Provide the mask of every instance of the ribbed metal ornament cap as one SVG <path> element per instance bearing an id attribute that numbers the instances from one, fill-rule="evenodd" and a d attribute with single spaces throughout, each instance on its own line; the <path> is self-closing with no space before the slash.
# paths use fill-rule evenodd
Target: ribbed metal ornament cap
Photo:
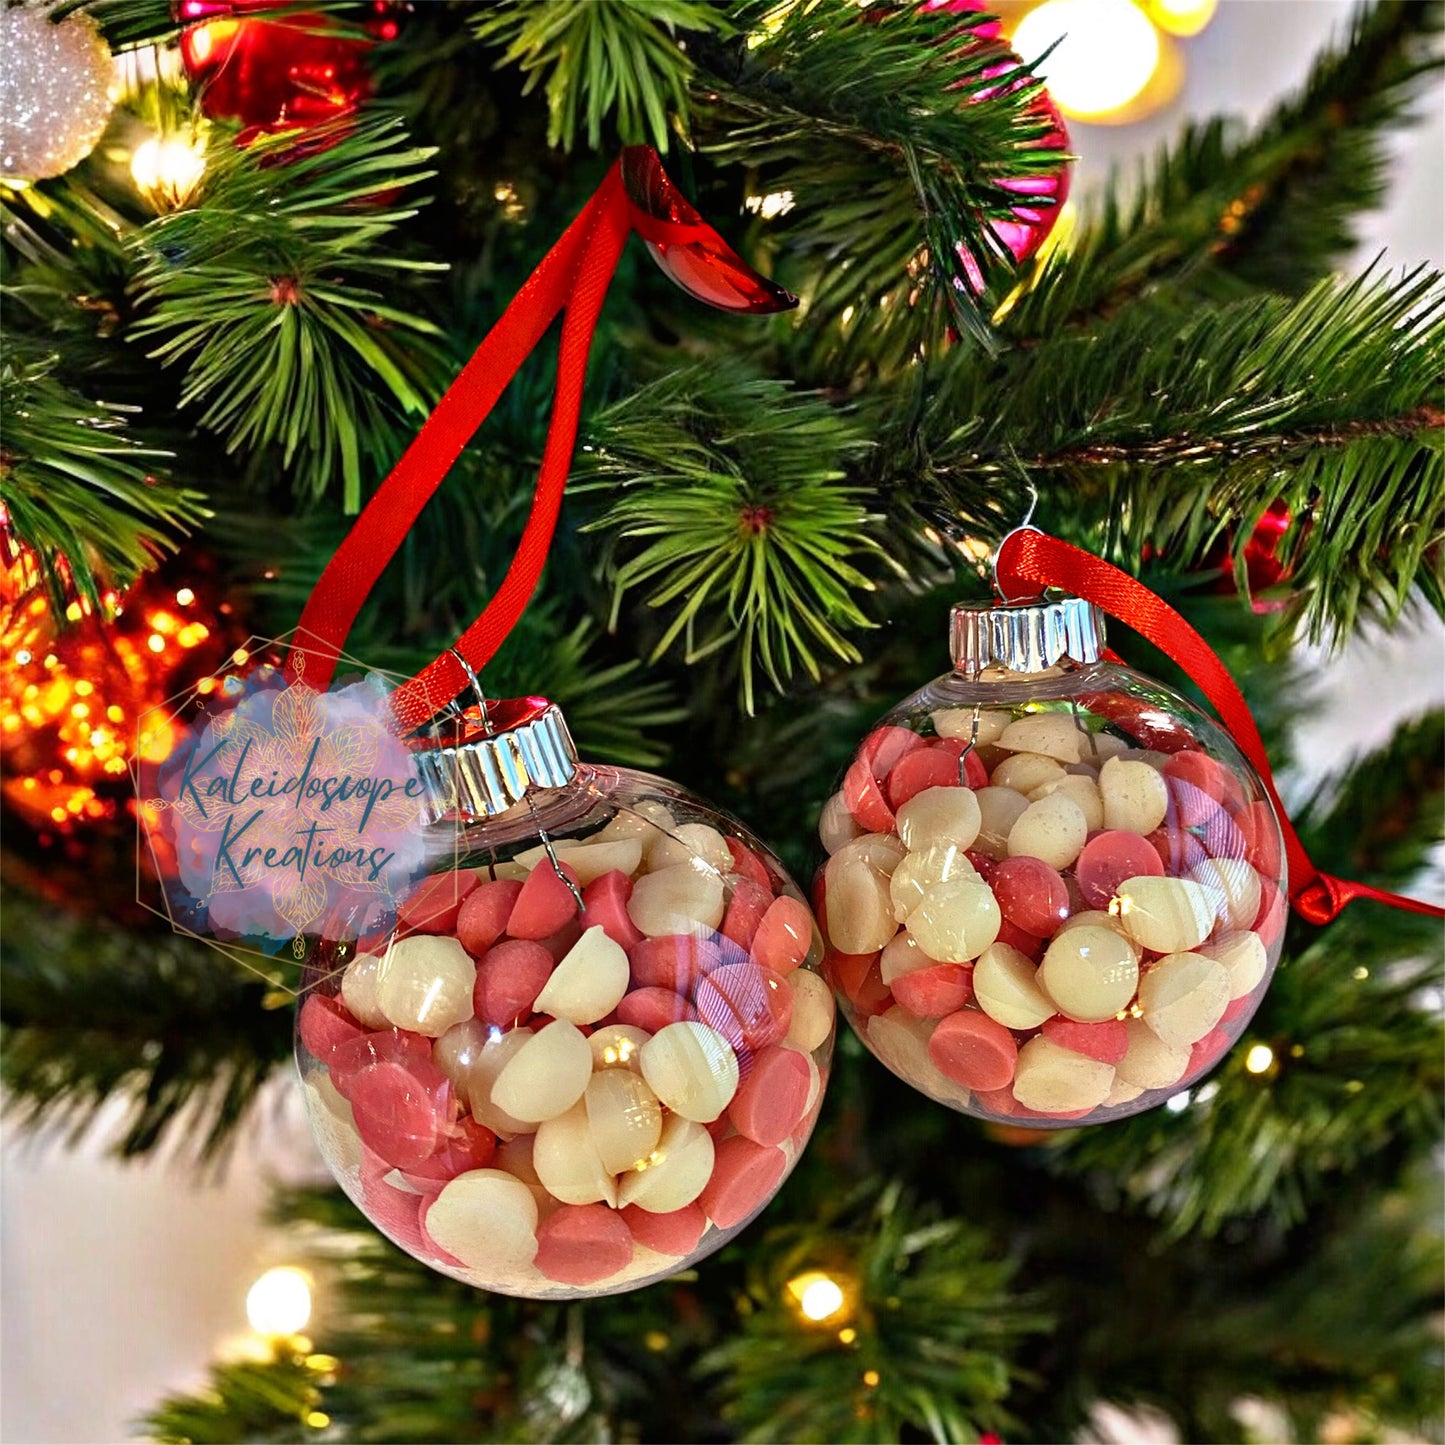
<path id="1" fill-rule="evenodd" d="M 460 819 L 493 817 L 510 809 L 530 793 L 563 786 L 575 776 L 579 757 L 560 709 L 545 699 L 535 697 L 489 702 L 485 723 L 475 706 L 442 737 L 423 741 L 412 756 L 425 789 L 427 823 L 450 817 Z"/>
<path id="2" fill-rule="evenodd" d="M 1105 637 L 1104 613 L 1099 607 L 1081 598 L 1068 597 L 1056 601 L 1042 600 L 982 607 L 959 604 L 952 609 L 950 629 L 950 653 L 955 669 L 973 676 L 988 668 L 1003 668 L 1023 674 L 1041 672 L 1065 660 L 1082 664 L 1097 661 L 1103 652 Z"/>

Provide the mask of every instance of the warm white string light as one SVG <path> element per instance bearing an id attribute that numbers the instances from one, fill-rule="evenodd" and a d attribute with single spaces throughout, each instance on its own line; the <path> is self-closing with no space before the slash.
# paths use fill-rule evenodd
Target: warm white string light
<path id="1" fill-rule="evenodd" d="M 305 1327 L 311 1317 L 312 1301 L 310 1276 L 295 1267 L 283 1266 L 268 1269 L 253 1283 L 246 1297 L 246 1313 L 251 1329 L 263 1337 L 274 1338 L 295 1335 Z"/>
<path id="2" fill-rule="evenodd" d="M 1158 67 L 1161 50 L 1159 33 L 1134 0 L 1045 0 L 1020 20 L 1013 36 L 1013 46 L 1027 61 L 1043 55 L 1036 68 L 1056 104 L 1069 116 L 1088 120 L 1121 109 L 1141 93 Z"/>

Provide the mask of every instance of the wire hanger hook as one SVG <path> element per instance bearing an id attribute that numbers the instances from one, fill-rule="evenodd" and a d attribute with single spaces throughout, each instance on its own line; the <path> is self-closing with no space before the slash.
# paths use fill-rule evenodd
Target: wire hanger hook
<path id="1" fill-rule="evenodd" d="M 556 875 L 564 884 L 573 898 L 578 914 L 584 910 L 585 905 L 580 888 L 563 870 L 552 841 L 537 815 L 535 803 L 527 796 L 526 801 L 548 859 Z M 496 731 L 490 715 L 488 702 L 477 674 L 465 658 L 456 648 L 447 649 L 461 665 L 468 677 L 471 687 L 480 709 L 481 721 L 488 737 L 496 737 Z"/>
<path id="2" fill-rule="evenodd" d="M 467 676 L 474 696 L 479 706 L 481 719 L 486 734 L 490 737 L 495 735 L 495 729 L 490 716 L 488 702 L 476 672 L 456 647 L 452 647 L 447 650 L 460 664 Z"/>
<path id="3" fill-rule="evenodd" d="M 1000 585 L 998 567 L 1000 553 L 1009 539 L 1020 532 L 1041 530 L 1033 525 L 1033 520 L 1039 504 L 1039 495 L 1037 487 L 1032 478 L 1025 475 L 1024 482 L 1028 492 L 1029 500 L 1023 520 L 1001 538 L 990 559 L 990 565 L 994 592 L 1001 602 L 1006 603 L 1023 599 L 1006 597 Z"/>

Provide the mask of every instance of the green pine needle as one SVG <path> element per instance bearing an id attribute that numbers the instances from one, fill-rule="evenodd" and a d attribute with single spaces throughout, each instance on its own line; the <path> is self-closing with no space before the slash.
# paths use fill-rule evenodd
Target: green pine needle
<path id="1" fill-rule="evenodd" d="M 696 131 L 703 151 L 756 172 L 751 190 L 784 196 L 792 203 L 771 228 L 788 257 L 779 274 L 805 300 L 799 323 L 816 344 L 814 361 L 835 375 L 890 374 L 943 347 L 950 326 L 988 350 L 996 347 L 991 316 L 1016 282 L 1018 267 L 988 225 L 1011 218 L 1019 198 L 1002 183 L 1059 168 L 1064 153 L 1039 147 L 1049 122 L 1030 107 L 1040 89 L 1002 43 L 974 35 L 982 15 L 955 15 L 914 4 L 779 6 L 756 0 L 741 7 L 742 41 L 708 59 Z M 966 251 L 984 284 L 976 291 L 965 276 L 959 252 Z"/>
<path id="2" fill-rule="evenodd" d="M 1363 620 L 1395 621 L 1414 600 L 1443 609 L 1439 543 L 1445 532 L 1445 470 L 1438 391 L 1445 364 L 1445 291 L 1438 276 L 1422 269 L 1397 279 L 1368 273 L 1352 282 L 1322 281 L 1299 299 L 1261 295 L 1181 314 L 1166 303 L 1138 303 L 1090 332 L 1065 331 L 995 363 L 960 352 L 939 368 L 934 404 L 916 424 L 928 456 L 927 493 L 967 516 L 980 495 L 1027 467 L 1046 497 L 1042 516 L 1077 511 L 1081 497 L 1098 502 L 1110 543 L 1134 564 L 1149 550 L 1183 571 L 1228 533 L 1237 554 L 1270 504 L 1285 499 L 1296 518 L 1280 556 L 1291 571 L 1292 612 L 1315 638 L 1343 639 Z M 910 453 L 906 443 L 879 449 L 884 461 Z"/>
<path id="3" fill-rule="evenodd" d="M 1192 124 L 1134 181 L 1119 175 L 1086 214 L 1069 249 L 1055 253 L 1037 283 L 1008 316 L 1003 329 L 1015 340 L 1049 338 L 1062 327 L 1087 324 L 1160 287 L 1176 289 L 1186 297 L 1235 295 L 1242 286 L 1301 292 L 1346 258 L 1355 245 L 1355 218 L 1380 204 L 1390 163 L 1386 137 L 1415 115 L 1428 82 L 1440 71 L 1439 42 L 1445 8 L 1436 0 L 1385 0 L 1361 6 L 1345 33 L 1319 55 L 1305 85 L 1251 131 L 1223 117 Z"/>
<path id="4" fill-rule="evenodd" d="M 1045 1327 L 1046 1320 L 1013 1282 L 1014 1262 L 1001 1257 L 982 1233 L 961 1218 L 939 1221 L 909 1202 L 896 1184 L 885 1189 L 864 1219 L 828 1218 L 789 1230 L 774 1230 L 761 1251 L 737 1331 L 702 1362 L 719 1374 L 725 1419 L 744 1442 L 894 1442 L 918 1434 L 941 1445 L 972 1445 L 982 1430 L 1009 1430 L 1016 1424 L 1003 1406 L 1013 1375 L 1009 1357 L 1021 1338 Z M 845 1289 L 838 1318 L 813 1327 L 801 1322 L 788 1281 L 815 1269 L 828 1274 Z M 800 1372 L 809 1383 L 798 1389 Z"/>
<path id="5" fill-rule="evenodd" d="M 516 629 L 485 669 L 484 682 L 489 695 L 504 697 L 534 694 L 540 690 L 562 707 L 579 749 L 587 759 L 640 767 L 660 765 L 669 751 L 656 737 L 656 730 L 685 720 L 686 714 L 666 680 L 648 678 L 639 659 L 610 663 L 598 654 L 597 624 L 589 617 L 569 628 L 563 627 L 558 610 L 542 597 L 534 600 Z"/>
<path id="6" fill-rule="evenodd" d="M 271 1070 L 291 1057 L 292 1013 L 263 1007 L 265 984 L 205 945 L 161 928 L 139 933 L 117 925 L 97 930 L 89 914 L 57 911 L 54 905 L 5 895 L 5 988 L 0 1010 L 0 1074 L 17 1128 L 55 1131 L 74 1143 L 90 1128 L 102 1107 L 119 1098 L 129 1105 L 115 1153 L 134 1158 L 181 1137 L 197 1159 L 222 1158 L 248 1108 Z M 82 991 L 87 1003 L 77 1009 L 74 990 Z"/>
<path id="7" fill-rule="evenodd" d="M 845 464 L 865 445 L 854 426 L 822 399 L 742 372 L 693 367 L 645 387 L 600 412 L 578 467 L 583 490 L 621 489 L 592 527 L 613 535 L 614 626 L 623 599 L 631 590 L 647 586 L 647 605 L 667 615 L 667 626 L 651 651 L 657 659 L 681 638 L 689 664 L 728 649 L 737 657 L 744 705 L 752 711 L 759 670 L 778 689 L 800 668 L 817 679 L 823 653 L 849 662 L 859 655 L 844 631 L 870 625 L 855 597 L 876 585 L 853 559 L 881 559 L 866 532 L 872 521 L 853 487 L 841 485 Z"/>
<path id="8" fill-rule="evenodd" d="M 544 81 L 549 111 L 548 143 L 571 152 L 584 128 L 588 148 L 601 148 L 605 126 L 611 121 L 623 144 L 649 143 L 666 153 L 672 129 L 686 136 L 688 123 L 688 84 L 694 67 L 680 35 L 699 33 L 727 34 L 731 26 L 722 10 L 694 0 L 510 0 L 503 0 L 474 14 L 471 23 L 477 38 L 505 49 L 497 63 L 517 65 L 527 77 L 525 94 Z"/>
<path id="9" fill-rule="evenodd" d="M 0 370 L 0 423 L 5 441 L 0 456 L 0 495 L 16 537 L 32 550 L 57 617 L 77 594 L 99 612 L 106 587 L 123 588 L 155 563 L 158 552 L 175 551 L 180 536 L 207 515 L 200 494 L 154 476 L 150 465 L 169 453 L 142 445 L 125 431 L 125 418 L 140 409 L 93 402 L 62 384 L 53 374 L 59 361 L 54 355 L 26 364 L 11 341 L 12 355 Z"/>
<path id="10" fill-rule="evenodd" d="M 164 364 L 186 366 L 181 405 L 201 405 L 200 424 L 224 436 L 228 452 L 275 450 L 301 493 L 319 496 L 341 479 L 344 510 L 358 510 L 364 478 L 375 477 L 396 452 L 405 428 L 424 420 L 449 370 L 438 325 L 385 299 L 397 275 L 441 268 L 382 249 L 393 229 L 415 213 L 392 198 L 393 193 L 430 176 L 423 166 L 432 152 L 406 145 L 397 120 L 375 118 L 313 134 L 303 151 L 293 135 L 262 136 L 245 147 L 215 144 L 204 190 L 194 207 L 157 218 L 136 237 L 140 302 L 146 312 L 132 333 L 155 343 L 151 354 Z"/>

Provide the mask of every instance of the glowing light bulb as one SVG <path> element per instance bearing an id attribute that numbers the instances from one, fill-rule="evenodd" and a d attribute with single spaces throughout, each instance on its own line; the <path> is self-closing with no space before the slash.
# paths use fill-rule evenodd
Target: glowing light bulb
<path id="1" fill-rule="evenodd" d="M 199 143 L 179 135 L 150 137 L 136 148 L 131 163 L 131 173 L 138 189 L 156 208 L 175 208 L 183 205 L 195 189 L 206 168 L 205 154 Z"/>
<path id="2" fill-rule="evenodd" d="M 291 1267 L 276 1267 L 268 1270 L 253 1283 L 246 1297 L 246 1312 L 249 1325 L 258 1334 L 271 1337 L 292 1335 L 304 1328 L 310 1318 L 312 1302 L 309 1277 L 301 1270 Z"/>
<path id="3" fill-rule="evenodd" d="M 1187 37 L 1200 33 L 1212 20 L 1217 9 L 1218 0 L 1146 0 L 1148 13 L 1151 19 L 1163 29 L 1176 36 Z"/>
<path id="4" fill-rule="evenodd" d="M 819 1323 L 827 1320 L 838 1314 L 844 1307 L 846 1298 L 843 1288 L 835 1279 L 819 1271 L 811 1271 L 788 1281 L 787 1290 L 796 1302 L 799 1313 L 810 1322 Z"/>
<path id="5" fill-rule="evenodd" d="M 1028 62 L 1057 46 L 1030 70 L 1044 80 L 1054 101 L 1066 115 L 1082 119 L 1101 117 L 1122 107 L 1141 93 L 1159 65 L 1161 51 L 1159 34 L 1144 12 L 1131 0 L 1046 0 L 1020 20 L 1013 37 L 1013 47 Z"/>
<path id="6" fill-rule="evenodd" d="M 1274 1062 L 1274 1052 L 1267 1044 L 1254 1044 L 1248 1051 L 1245 1057 L 1245 1069 L 1254 1074 L 1262 1074 L 1269 1070 Z"/>

